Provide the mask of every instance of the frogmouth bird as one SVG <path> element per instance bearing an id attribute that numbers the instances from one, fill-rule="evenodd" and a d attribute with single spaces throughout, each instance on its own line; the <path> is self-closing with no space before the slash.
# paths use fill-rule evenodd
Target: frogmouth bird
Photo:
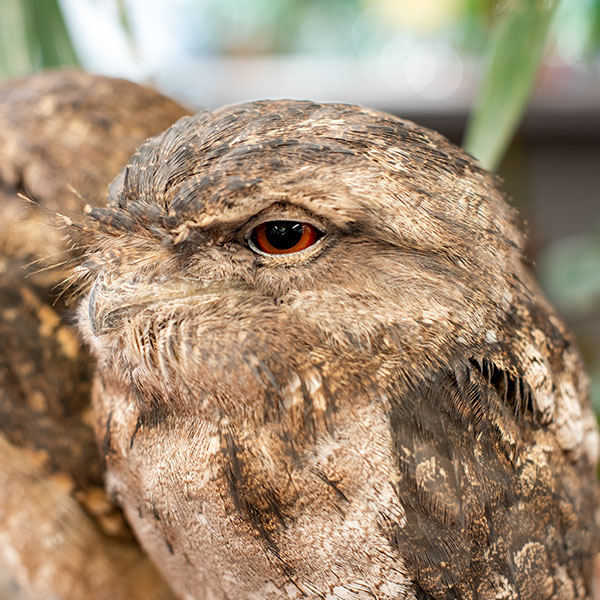
<path id="1" fill-rule="evenodd" d="M 286 100 L 253 102 L 182 118 L 163 133 L 145 142 L 113 182 L 106 207 L 88 207 L 84 218 L 69 227 L 85 253 L 71 277 L 80 297 L 76 321 L 97 362 L 92 397 L 95 431 L 106 467 L 106 489 L 122 508 L 143 547 L 181 599 L 240 600 L 590 599 L 600 550 L 600 495 L 596 475 L 599 440 L 582 362 L 571 335 L 544 298 L 530 271 L 516 214 L 505 201 L 495 178 L 442 136 L 388 114 L 349 105 Z"/>

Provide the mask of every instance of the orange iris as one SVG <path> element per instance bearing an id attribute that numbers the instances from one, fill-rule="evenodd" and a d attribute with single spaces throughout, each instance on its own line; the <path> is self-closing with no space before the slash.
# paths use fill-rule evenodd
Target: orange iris
<path id="1" fill-rule="evenodd" d="M 258 249 L 267 254 L 286 254 L 299 252 L 311 246 L 321 237 L 322 233 L 311 224 L 291 221 L 270 221 L 261 224 L 256 227 L 252 234 L 252 240 Z"/>

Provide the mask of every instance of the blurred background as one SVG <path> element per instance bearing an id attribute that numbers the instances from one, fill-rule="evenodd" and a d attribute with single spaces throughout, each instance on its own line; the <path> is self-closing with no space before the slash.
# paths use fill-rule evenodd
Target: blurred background
<path id="1" fill-rule="evenodd" d="M 22 76 L 34 70 L 76 64 L 89 71 L 151 84 L 194 109 L 259 98 L 292 97 L 363 104 L 389 111 L 438 130 L 479 158 L 485 166 L 501 174 L 510 201 L 519 208 L 529 232 L 529 249 L 546 291 L 577 334 L 592 377 L 594 406 L 600 411 L 600 0 L 196 0 L 0 0 L 0 77 Z"/>

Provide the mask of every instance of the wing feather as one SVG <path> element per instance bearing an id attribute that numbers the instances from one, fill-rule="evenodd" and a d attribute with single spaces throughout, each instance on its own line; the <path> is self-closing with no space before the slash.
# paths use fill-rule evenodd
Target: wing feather
<path id="1" fill-rule="evenodd" d="M 387 532 L 391 542 L 401 553 L 423 598 L 449 599 L 506 598 L 558 598 L 569 587 L 573 598 L 588 598 L 593 559 L 599 537 L 592 512 L 582 505 L 582 498 L 588 498 L 588 509 L 593 507 L 593 484 L 585 466 L 566 456 L 541 425 L 530 401 L 531 394 L 524 381 L 509 371 L 500 369 L 490 360 L 456 360 L 454 367 L 435 373 L 408 392 L 397 396 L 391 411 L 391 423 L 401 476 L 396 489 L 406 514 L 406 523 Z"/>

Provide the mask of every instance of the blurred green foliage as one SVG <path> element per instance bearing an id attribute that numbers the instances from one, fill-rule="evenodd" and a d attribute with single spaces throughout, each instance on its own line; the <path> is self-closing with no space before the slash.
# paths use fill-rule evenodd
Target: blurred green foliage
<path id="1" fill-rule="evenodd" d="M 0 0 L 1 17 L 0 22 L 0 75 L 7 77 L 22 76 L 37 70 L 78 64 L 57 0 Z"/>
<path id="2" fill-rule="evenodd" d="M 490 33 L 505 15 L 530 6 L 529 0 L 393 0 L 222 0 L 178 0 L 170 10 L 170 14 L 182 15 L 178 31 L 190 42 L 186 48 L 190 56 L 212 54 L 230 55 L 283 54 L 291 53 L 316 54 L 325 53 L 360 57 L 377 55 L 389 44 L 404 38 L 417 40 L 432 39 L 447 42 L 461 53 L 480 54 L 488 45 Z M 595 25 L 600 11 L 600 0 L 561 0 L 566 9 L 562 22 L 568 26 L 574 23 L 576 31 L 566 31 L 567 37 L 577 36 L 577 46 L 584 51 L 600 47 L 600 32 Z M 135 16 L 140 10 L 140 3 L 132 0 L 111 0 L 116 4 L 119 21 L 135 46 L 136 40 Z M 168 6 L 168 0 L 152 0 L 147 11 Z M 546 6 L 556 0 L 535 0 L 536 9 L 543 13 Z M 95 3 L 95 0 L 77 0 L 82 3 Z"/>

